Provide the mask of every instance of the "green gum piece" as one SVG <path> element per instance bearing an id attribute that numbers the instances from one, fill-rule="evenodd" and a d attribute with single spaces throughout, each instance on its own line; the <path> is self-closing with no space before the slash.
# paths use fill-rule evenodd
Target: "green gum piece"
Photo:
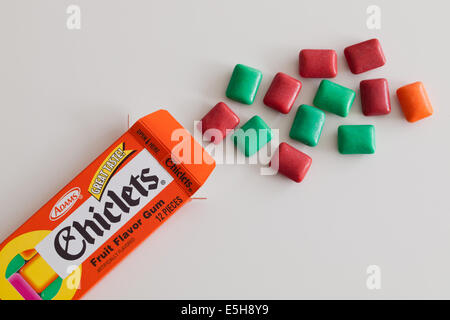
<path id="1" fill-rule="evenodd" d="M 231 137 L 234 143 L 241 152 L 247 157 L 251 156 L 257 152 L 272 139 L 272 135 L 271 128 L 258 116 L 254 116 L 248 121 L 238 130 L 234 133 Z"/>
<path id="2" fill-rule="evenodd" d="M 242 103 L 250 105 L 252 104 L 254 100 L 262 78 L 262 73 L 258 70 L 241 64 L 237 64 L 234 69 L 227 88 L 226 92 L 226 96 L 229 98 Z"/>
<path id="3" fill-rule="evenodd" d="M 301 105 L 298 109 L 295 116 L 293 124 L 291 128 L 289 136 L 293 139 L 301 142 L 309 146 L 313 147 L 318 144 L 325 121 L 325 113 L 317 108 L 307 105 Z"/>
<path id="4" fill-rule="evenodd" d="M 333 113 L 342 117 L 346 117 L 349 113 L 352 105 L 355 99 L 356 94 L 355 91 L 335 83 L 328 80 L 322 80 L 315 97 L 313 102 L 314 106 L 315 106 L 329 112 Z"/>
<path id="5" fill-rule="evenodd" d="M 375 127 L 372 125 L 343 125 L 338 128 L 338 149 L 341 154 L 371 154 L 375 153 Z"/>
<path id="6" fill-rule="evenodd" d="M 24 266 L 25 262 L 25 261 L 21 255 L 19 254 L 18 254 L 11 260 L 6 269 L 5 276 L 7 280 L 11 275 L 12 275 L 17 272 Z"/>
<path id="7" fill-rule="evenodd" d="M 57 294 L 61 287 L 63 281 L 62 278 L 59 277 L 53 281 L 46 289 L 44 289 L 40 295 L 43 300 L 50 300 L 54 298 Z"/>

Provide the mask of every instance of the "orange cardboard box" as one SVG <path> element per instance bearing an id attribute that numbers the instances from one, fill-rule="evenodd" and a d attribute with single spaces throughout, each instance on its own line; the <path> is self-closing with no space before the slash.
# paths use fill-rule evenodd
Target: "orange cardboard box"
<path id="1" fill-rule="evenodd" d="M 191 197 L 206 180 L 215 167 L 215 161 L 166 110 L 159 110 L 142 118 L 135 124 L 0 245 L 0 299 L 79 299 L 94 285 L 183 205 L 189 201 Z"/>

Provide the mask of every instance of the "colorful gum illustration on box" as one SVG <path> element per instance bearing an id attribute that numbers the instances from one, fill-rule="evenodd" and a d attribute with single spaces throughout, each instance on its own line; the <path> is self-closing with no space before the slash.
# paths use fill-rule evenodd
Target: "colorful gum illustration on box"
<path id="1" fill-rule="evenodd" d="M 139 120 L 123 135 L 0 245 L 0 299 L 54 300 L 79 299 L 118 263 L 191 198 L 212 172 L 215 166 L 214 160 L 166 110 L 159 110 Z M 171 137 L 175 131 L 184 142 L 173 141 Z M 200 158 L 193 154 L 198 150 L 202 153 Z"/>
<path id="2" fill-rule="evenodd" d="M 50 300 L 54 298 L 61 288 L 62 282 L 63 281 L 36 252 L 33 248 L 32 250 L 27 250 L 15 256 L 8 264 L 6 270 L 5 277 L 22 297 L 27 300 Z"/>

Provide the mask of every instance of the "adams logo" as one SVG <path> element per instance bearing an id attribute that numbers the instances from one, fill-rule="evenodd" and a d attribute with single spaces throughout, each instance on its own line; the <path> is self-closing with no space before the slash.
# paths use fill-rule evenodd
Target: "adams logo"
<path id="1" fill-rule="evenodd" d="M 73 207 L 76 202 L 81 196 L 81 192 L 80 188 L 76 187 L 70 190 L 61 197 L 56 203 L 52 209 L 49 217 L 51 221 L 55 221 L 62 217 L 63 216 Z"/>

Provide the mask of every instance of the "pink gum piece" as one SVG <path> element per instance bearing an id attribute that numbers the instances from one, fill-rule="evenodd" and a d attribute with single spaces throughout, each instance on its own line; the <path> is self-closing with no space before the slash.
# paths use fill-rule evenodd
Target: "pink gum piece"
<path id="1" fill-rule="evenodd" d="M 43 300 L 24 279 L 19 273 L 15 273 L 8 278 L 8 280 L 11 284 L 17 291 L 25 300 Z"/>

